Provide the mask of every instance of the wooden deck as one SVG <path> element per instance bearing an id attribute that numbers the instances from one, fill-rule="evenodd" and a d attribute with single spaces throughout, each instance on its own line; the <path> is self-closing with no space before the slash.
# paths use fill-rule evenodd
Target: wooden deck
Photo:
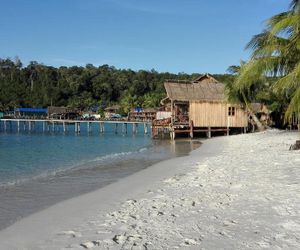
<path id="1" fill-rule="evenodd" d="M 133 133 L 138 133 L 138 125 L 143 125 L 145 134 L 149 133 L 149 128 L 151 125 L 151 121 L 136 121 L 114 120 L 72 120 L 50 119 L 0 119 L 0 125 L 3 126 L 3 130 L 6 131 L 10 125 L 10 128 L 14 122 L 18 131 L 22 130 L 25 131 L 34 131 L 35 127 L 35 124 L 39 123 L 42 124 L 42 130 L 45 131 L 51 131 L 49 130 L 55 131 L 57 126 L 63 126 L 63 132 L 70 130 L 67 128 L 74 125 L 74 129 L 75 133 L 80 133 L 81 128 L 80 124 L 86 124 L 87 129 L 88 133 L 92 131 L 92 124 L 98 124 L 100 129 L 100 133 L 105 133 L 105 124 L 115 124 L 115 132 L 118 133 L 118 125 L 122 125 L 122 133 L 127 133 L 128 129 L 128 124 L 131 124 Z"/>

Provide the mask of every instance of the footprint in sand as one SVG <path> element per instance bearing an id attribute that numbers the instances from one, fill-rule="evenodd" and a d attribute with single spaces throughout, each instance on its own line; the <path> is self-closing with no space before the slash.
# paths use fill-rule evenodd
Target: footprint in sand
<path id="1" fill-rule="evenodd" d="M 90 249 L 96 246 L 100 246 L 100 241 L 98 240 L 96 241 L 91 241 L 85 242 L 80 244 L 80 246 L 86 249 Z"/>
<path id="2" fill-rule="evenodd" d="M 82 237 L 82 234 L 80 232 L 76 232 L 71 230 L 67 231 L 64 231 L 57 234 L 59 235 L 63 235 L 75 238 Z"/>

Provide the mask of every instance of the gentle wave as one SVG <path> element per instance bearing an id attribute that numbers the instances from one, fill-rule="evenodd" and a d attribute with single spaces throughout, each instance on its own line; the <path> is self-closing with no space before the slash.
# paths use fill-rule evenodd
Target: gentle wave
<path id="1" fill-rule="evenodd" d="M 33 176 L 27 177 L 22 177 L 16 180 L 2 183 L 0 183 L 0 188 L 10 187 L 26 183 L 27 182 L 34 180 L 40 180 L 48 178 L 53 177 L 67 173 L 71 171 L 87 170 L 91 168 L 99 167 L 99 165 L 94 165 L 97 163 L 110 163 L 113 161 L 118 161 L 126 159 L 127 156 L 131 156 L 137 154 L 143 153 L 149 149 L 150 148 L 141 148 L 141 149 L 134 151 L 122 152 L 118 153 L 114 153 L 102 156 L 97 157 L 93 159 L 88 160 L 84 160 L 77 164 L 70 166 L 65 166 L 62 168 L 58 168 L 54 170 L 45 171 L 45 172 L 37 174 Z"/>

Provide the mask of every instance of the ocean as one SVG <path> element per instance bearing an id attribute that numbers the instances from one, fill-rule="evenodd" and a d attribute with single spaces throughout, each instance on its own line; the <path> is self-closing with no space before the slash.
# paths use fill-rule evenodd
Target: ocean
<path id="1" fill-rule="evenodd" d="M 69 132 L 64 133 L 62 127 L 57 126 L 55 131 L 43 132 L 41 124 L 37 124 L 34 130 L 30 132 L 21 128 L 19 133 L 14 125 L 5 130 L 2 123 L 0 129 L 0 230 L 26 216 L 66 199 L 95 190 L 143 169 L 157 162 L 171 158 L 185 155 L 200 145 L 198 141 L 179 140 L 175 142 L 168 140 L 153 140 L 150 134 L 145 134 L 142 126 L 138 126 L 138 132 L 133 135 L 131 125 L 128 125 L 128 134 L 123 134 L 121 125 L 116 135 L 114 125 L 106 124 L 104 133 L 100 133 L 98 124 L 93 124 L 92 132 L 88 134 L 86 125 L 81 125 L 81 134 L 74 134 L 74 128 L 70 127 Z"/>

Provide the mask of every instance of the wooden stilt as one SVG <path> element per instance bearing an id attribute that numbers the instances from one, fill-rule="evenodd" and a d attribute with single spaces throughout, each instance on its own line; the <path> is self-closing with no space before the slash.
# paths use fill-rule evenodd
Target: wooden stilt
<path id="1" fill-rule="evenodd" d="M 190 120 L 190 138 L 193 138 L 194 136 L 194 131 L 193 122 L 194 121 Z"/>
<path id="2" fill-rule="evenodd" d="M 133 134 L 136 134 L 137 132 L 137 124 L 135 123 L 132 124 L 133 130 Z"/>
<path id="3" fill-rule="evenodd" d="M 118 123 L 116 123 L 115 126 L 115 134 L 119 133 L 118 132 Z"/>
<path id="4" fill-rule="evenodd" d="M 104 128 L 105 130 L 104 126 L 104 123 L 102 122 L 99 123 L 100 127 L 100 133 L 104 133 Z"/>
<path id="5" fill-rule="evenodd" d="M 148 128 L 147 123 L 144 123 L 144 133 L 147 134 L 148 134 Z"/>
<path id="6" fill-rule="evenodd" d="M 127 134 L 127 123 L 123 123 L 122 126 L 122 132 L 123 134 Z"/>
<path id="7" fill-rule="evenodd" d="M 211 138 L 211 127 L 208 127 L 207 137 L 210 138 Z"/>
<path id="8" fill-rule="evenodd" d="M 89 133 L 92 133 L 92 123 L 90 121 Z"/>
<path id="9" fill-rule="evenodd" d="M 87 132 L 90 133 L 91 131 L 91 123 L 89 122 L 87 122 Z"/>

